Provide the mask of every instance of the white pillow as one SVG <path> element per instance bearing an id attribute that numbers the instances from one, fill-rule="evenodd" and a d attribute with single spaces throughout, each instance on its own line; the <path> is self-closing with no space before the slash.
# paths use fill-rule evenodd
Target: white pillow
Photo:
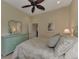
<path id="1" fill-rule="evenodd" d="M 48 46 L 51 47 L 55 47 L 55 46 L 57 43 L 60 37 L 60 34 L 57 34 L 55 35 L 48 40 Z"/>
<path id="2" fill-rule="evenodd" d="M 60 56 L 64 54 L 72 47 L 75 42 L 77 38 L 76 37 L 72 37 L 64 36 L 65 37 L 61 37 L 60 41 L 58 42 L 55 48 L 55 54 L 58 56 Z"/>

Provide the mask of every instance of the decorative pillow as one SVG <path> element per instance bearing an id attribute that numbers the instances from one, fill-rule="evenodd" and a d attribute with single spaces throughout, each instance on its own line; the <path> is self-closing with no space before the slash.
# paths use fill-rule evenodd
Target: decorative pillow
<path id="1" fill-rule="evenodd" d="M 60 36 L 60 34 L 55 34 L 55 35 L 51 37 L 48 41 L 48 46 L 51 47 L 55 47 L 55 46 L 59 40 Z"/>
<path id="2" fill-rule="evenodd" d="M 58 42 L 55 48 L 55 54 L 58 56 L 60 56 L 64 54 L 71 48 L 72 48 L 72 47 L 75 42 L 77 38 L 75 37 L 63 36 L 65 37 L 61 37 L 60 41 Z"/>
<path id="3" fill-rule="evenodd" d="M 78 40 L 68 52 L 66 52 L 65 57 L 65 59 L 78 59 Z"/>

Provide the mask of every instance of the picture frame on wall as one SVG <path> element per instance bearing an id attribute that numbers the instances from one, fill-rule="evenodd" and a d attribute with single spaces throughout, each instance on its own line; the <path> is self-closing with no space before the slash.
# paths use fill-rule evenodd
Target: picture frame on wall
<path id="1" fill-rule="evenodd" d="M 53 31 L 55 27 L 53 23 L 48 23 L 48 31 Z"/>

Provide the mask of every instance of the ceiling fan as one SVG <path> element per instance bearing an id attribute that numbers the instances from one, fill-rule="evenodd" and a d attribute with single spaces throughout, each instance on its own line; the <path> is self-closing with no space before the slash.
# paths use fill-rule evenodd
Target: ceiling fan
<path id="1" fill-rule="evenodd" d="M 35 9 L 36 6 L 37 8 L 44 11 L 45 9 L 42 5 L 38 5 L 44 1 L 45 0 L 27 0 L 32 4 L 23 6 L 21 7 L 24 8 L 31 7 L 32 6 L 31 12 L 34 13 Z"/>

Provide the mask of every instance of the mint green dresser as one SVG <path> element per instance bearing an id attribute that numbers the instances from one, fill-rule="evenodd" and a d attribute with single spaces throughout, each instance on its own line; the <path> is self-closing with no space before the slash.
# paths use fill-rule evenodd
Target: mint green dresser
<path id="1" fill-rule="evenodd" d="M 5 56 L 13 52 L 17 45 L 25 41 L 26 40 L 28 40 L 28 34 L 18 34 L 14 35 L 2 36 L 1 43 L 1 53 L 4 57 Z"/>

